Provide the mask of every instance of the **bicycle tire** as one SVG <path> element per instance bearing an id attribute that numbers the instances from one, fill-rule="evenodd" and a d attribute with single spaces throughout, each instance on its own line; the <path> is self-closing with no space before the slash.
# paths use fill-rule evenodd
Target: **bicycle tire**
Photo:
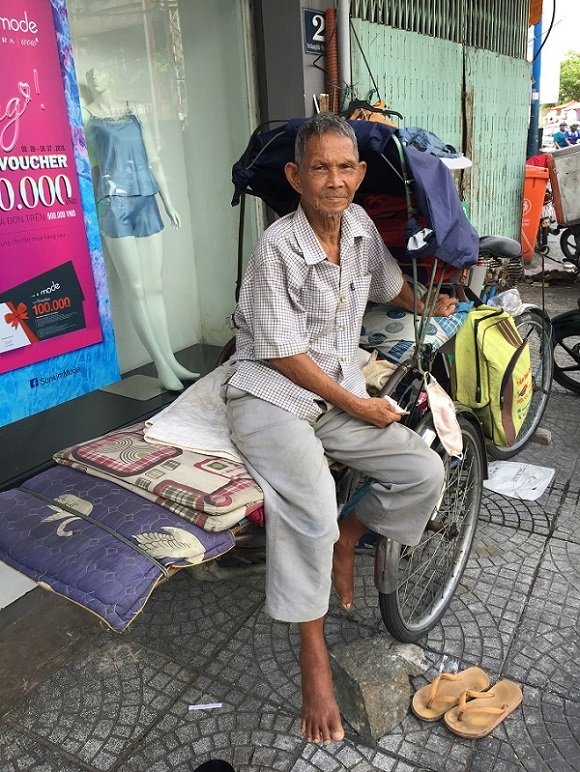
<path id="1" fill-rule="evenodd" d="M 565 322 L 554 319 L 554 379 L 558 384 L 575 393 L 580 393 L 580 311 L 575 311 Z"/>
<path id="2" fill-rule="evenodd" d="M 446 488 L 436 515 L 429 523 L 418 545 L 414 547 L 403 546 L 383 537 L 390 560 L 396 561 L 396 588 L 390 593 L 379 592 L 379 608 L 385 627 L 400 642 L 414 642 L 425 636 L 441 619 L 449 606 L 464 571 L 474 539 L 481 502 L 486 465 L 485 449 L 480 430 L 472 419 L 461 413 L 457 416 L 463 438 L 463 459 L 450 458 L 445 452 L 435 432 L 430 412 L 419 423 L 416 430 L 442 456 L 447 472 Z"/>
<path id="3" fill-rule="evenodd" d="M 522 450 L 531 440 L 541 421 L 545 412 L 551 390 L 554 372 L 553 341 L 552 326 L 548 317 L 538 308 L 529 308 L 513 319 L 523 340 L 527 339 L 530 349 L 533 384 L 532 398 L 526 418 L 515 441 L 512 445 L 503 447 L 494 444 L 490 441 L 487 447 L 488 452 L 491 457 L 498 460 L 504 460 L 512 457 Z"/>
<path id="4" fill-rule="evenodd" d="M 560 247 L 565 257 L 570 261 L 574 263 L 578 266 L 580 257 L 580 230 L 576 227 L 570 227 L 561 232 L 560 239 Z"/>

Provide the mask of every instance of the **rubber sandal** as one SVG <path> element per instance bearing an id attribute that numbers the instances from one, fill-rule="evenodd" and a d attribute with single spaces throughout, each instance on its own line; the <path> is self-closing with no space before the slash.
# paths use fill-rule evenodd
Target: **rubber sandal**
<path id="1" fill-rule="evenodd" d="M 505 679 L 497 682 L 488 692 L 479 693 L 469 690 L 462 696 L 458 705 L 447 711 L 443 717 L 443 722 L 452 732 L 461 737 L 469 739 L 478 739 L 488 735 L 520 704 L 523 698 L 522 689 L 512 681 Z"/>
<path id="2" fill-rule="evenodd" d="M 435 721 L 439 719 L 451 708 L 458 705 L 461 695 L 469 690 L 480 692 L 488 688 L 490 684 L 490 680 L 486 673 L 479 667 L 470 667 L 455 674 L 444 672 L 437 676 L 430 684 L 417 690 L 412 699 L 411 707 L 414 714 L 419 718 L 426 721 Z"/>

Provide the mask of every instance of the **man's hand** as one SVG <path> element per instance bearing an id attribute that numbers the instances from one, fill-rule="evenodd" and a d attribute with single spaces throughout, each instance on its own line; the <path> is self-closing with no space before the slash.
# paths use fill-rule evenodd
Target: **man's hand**
<path id="1" fill-rule="evenodd" d="M 457 297 L 452 297 L 444 293 L 441 293 L 438 298 L 434 308 L 433 315 L 436 316 L 451 316 L 455 311 L 458 301 Z"/>
<path id="2" fill-rule="evenodd" d="M 382 428 L 394 422 L 399 422 L 402 415 L 395 410 L 388 400 L 379 397 L 377 398 L 360 398 L 356 406 L 349 411 L 352 415 L 360 420 L 378 427 Z"/>

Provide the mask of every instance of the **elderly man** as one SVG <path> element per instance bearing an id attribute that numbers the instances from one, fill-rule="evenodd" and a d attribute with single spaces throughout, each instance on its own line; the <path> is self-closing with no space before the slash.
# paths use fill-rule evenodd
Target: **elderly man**
<path id="1" fill-rule="evenodd" d="M 299 624 L 303 704 L 301 728 L 306 738 L 312 742 L 339 740 L 345 735 L 334 695 L 329 658 L 323 635 L 332 579 L 342 607 L 349 610 L 353 601 L 354 547 L 369 529 L 405 544 L 416 544 L 440 494 L 444 477 L 442 461 L 410 430 L 398 424 L 400 416 L 385 399 L 369 397 L 355 357 L 366 300 L 392 301 L 411 311 L 413 294 L 366 213 L 352 202 L 367 167 L 359 160 L 356 136 L 346 120 L 331 114 L 320 114 L 303 124 L 296 137 L 295 162 L 285 165 L 286 178 L 301 197 L 297 211 L 280 219 L 265 231 L 249 262 L 234 319 L 237 330 L 234 369 L 225 388 L 232 438 L 264 492 L 267 543 L 266 612 L 276 619 Z M 376 480 L 351 515 L 337 523 L 336 493 L 324 453 Z M 452 314 L 456 300 L 443 297 L 436 312 Z"/>

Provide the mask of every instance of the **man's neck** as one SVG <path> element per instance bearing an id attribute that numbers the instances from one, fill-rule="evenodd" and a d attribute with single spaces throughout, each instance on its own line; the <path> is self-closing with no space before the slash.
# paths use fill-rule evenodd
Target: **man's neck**
<path id="1" fill-rule="evenodd" d="M 327 216 L 318 211 L 312 211 L 304 209 L 305 215 L 329 261 L 335 264 L 340 264 L 340 241 L 342 218 L 342 214 L 339 215 Z"/>

